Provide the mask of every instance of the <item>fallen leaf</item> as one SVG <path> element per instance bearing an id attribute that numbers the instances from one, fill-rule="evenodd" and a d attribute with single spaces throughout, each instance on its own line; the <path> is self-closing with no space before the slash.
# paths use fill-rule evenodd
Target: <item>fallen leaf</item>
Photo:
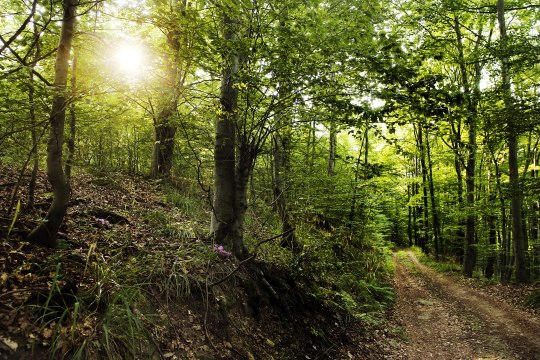
<path id="1" fill-rule="evenodd" d="M 52 336 L 53 330 L 49 328 L 45 328 L 42 332 L 43 337 L 46 339 L 50 338 Z"/>
<path id="2" fill-rule="evenodd" d="M 13 351 L 16 351 L 18 347 L 18 344 L 14 341 L 8 338 L 0 337 L 0 340 Z"/>

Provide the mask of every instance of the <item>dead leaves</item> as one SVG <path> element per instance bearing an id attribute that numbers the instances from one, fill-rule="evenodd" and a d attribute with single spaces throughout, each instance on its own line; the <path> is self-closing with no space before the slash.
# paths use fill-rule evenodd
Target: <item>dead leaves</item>
<path id="1" fill-rule="evenodd" d="M 19 345 L 14 341 L 9 338 L 0 336 L 0 341 L 3 345 L 7 346 L 8 349 L 12 351 L 16 351 L 17 350 Z"/>

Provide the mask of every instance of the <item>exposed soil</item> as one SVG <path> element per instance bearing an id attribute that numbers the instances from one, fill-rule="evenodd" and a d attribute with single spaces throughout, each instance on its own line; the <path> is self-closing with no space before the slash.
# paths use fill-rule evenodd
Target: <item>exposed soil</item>
<path id="1" fill-rule="evenodd" d="M 485 291 L 481 291 L 449 277 L 438 273 L 421 264 L 412 252 L 394 254 L 396 294 L 395 322 L 401 327 L 407 340 L 402 349 L 386 358 L 391 359 L 534 359 L 540 359 L 540 321 L 532 314 L 504 301 L 497 296 L 488 296 Z"/>

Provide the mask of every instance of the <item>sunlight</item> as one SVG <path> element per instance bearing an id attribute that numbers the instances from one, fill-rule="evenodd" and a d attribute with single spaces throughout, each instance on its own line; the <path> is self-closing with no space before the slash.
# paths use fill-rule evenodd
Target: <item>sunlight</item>
<path id="1" fill-rule="evenodd" d="M 140 45 L 132 43 L 127 43 L 120 46 L 114 50 L 112 58 L 114 70 L 126 80 L 133 82 L 141 80 L 148 70 L 148 58 L 146 49 Z"/>

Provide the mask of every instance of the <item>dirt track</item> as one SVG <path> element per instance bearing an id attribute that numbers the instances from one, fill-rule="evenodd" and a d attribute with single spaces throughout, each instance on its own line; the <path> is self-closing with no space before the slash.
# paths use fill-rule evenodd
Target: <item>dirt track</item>
<path id="1" fill-rule="evenodd" d="M 399 354 L 391 355 L 387 359 L 525 359 L 529 360 L 540 359 L 540 323 L 523 311 L 508 304 L 488 297 L 471 288 L 458 284 L 450 278 L 436 272 L 419 263 L 413 252 L 394 254 L 397 299 L 396 304 L 396 323 L 401 327 L 407 340 L 404 348 Z"/>

